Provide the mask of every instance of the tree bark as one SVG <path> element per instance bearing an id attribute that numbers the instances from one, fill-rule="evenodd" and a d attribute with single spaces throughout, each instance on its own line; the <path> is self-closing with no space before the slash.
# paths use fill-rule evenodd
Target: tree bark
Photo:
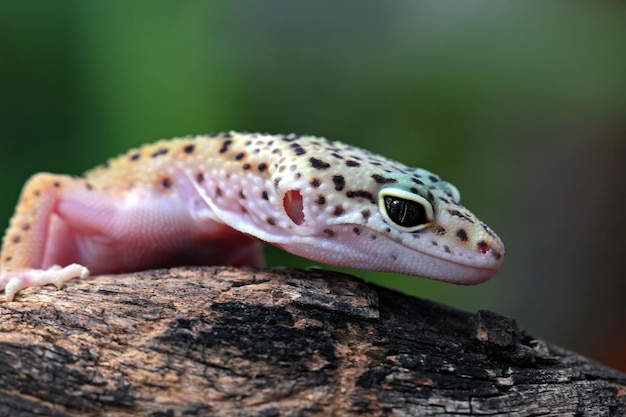
<path id="1" fill-rule="evenodd" d="M 206 267 L 148 271 L 134 274 L 98 277 L 69 283 L 61 292 L 51 287 L 24 290 L 14 302 L 0 304 L 0 416 L 112 416 L 141 415 L 164 416 L 337 416 L 544 415 L 626 415 L 626 375 L 539 339 L 518 328 L 515 321 L 487 311 L 471 314 L 370 284 L 348 275 L 315 270 L 245 270 L 223 267 Z"/>

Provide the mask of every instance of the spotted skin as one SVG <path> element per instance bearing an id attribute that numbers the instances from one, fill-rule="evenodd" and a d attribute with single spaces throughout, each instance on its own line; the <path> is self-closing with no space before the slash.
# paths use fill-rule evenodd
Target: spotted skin
<path id="1" fill-rule="evenodd" d="M 427 170 L 412 168 L 362 149 L 312 136 L 251 134 L 231 132 L 164 140 L 134 149 L 78 177 L 41 173 L 34 175 L 24 186 L 14 215 L 4 237 L 0 259 L 0 289 L 10 301 L 20 289 L 52 283 L 59 287 L 68 279 L 96 274 L 128 272 L 156 267 L 221 264 L 240 266 L 259 266 L 263 264 L 260 242 L 271 243 L 291 253 L 331 265 L 414 275 L 463 284 L 483 282 L 493 276 L 503 262 L 504 245 L 494 232 L 460 204 L 457 189 Z"/>

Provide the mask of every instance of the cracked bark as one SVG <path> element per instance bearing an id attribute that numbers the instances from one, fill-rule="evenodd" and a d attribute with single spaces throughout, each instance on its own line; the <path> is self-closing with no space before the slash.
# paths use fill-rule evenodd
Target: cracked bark
<path id="1" fill-rule="evenodd" d="M 0 304 L 0 416 L 31 416 L 214 415 L 218 416 L 437 415 L 626 415 L 626 375 L 539 339 L 518 328 L 513 320 L 485 311 L 471 314 L 385 289 L 342 274 L 320 271 L 284 270 L 242 270 L 220 266 L 149 271 L 70 282 L 62 292 L 49 287 L 23 291 L 14 302 Z"/>

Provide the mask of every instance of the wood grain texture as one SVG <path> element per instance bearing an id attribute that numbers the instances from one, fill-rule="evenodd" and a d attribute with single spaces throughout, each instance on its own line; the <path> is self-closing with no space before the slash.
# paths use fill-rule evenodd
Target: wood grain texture
<path id="1" fill-rule="evenodd" d="M 0 304 L 0 416 L 111 416 L 134 415 L 169 416 L 213 415 L 218 416 L 263 416 L 394 415 L 401 416 L 484 415 L 526 416 L 531 415 L 626 415 L 626 375 L 539 339 L 518 328 L 515 321 L 487 311 L 471 314 L 372 285 L 350 276 L 315 270 L 244 270 L 221 267 L 206 267 L 148 271 L 129 275 L 105 276 L 69 283 L 62 292 L 50 287 L 26 290 L 13 302 Z"/>

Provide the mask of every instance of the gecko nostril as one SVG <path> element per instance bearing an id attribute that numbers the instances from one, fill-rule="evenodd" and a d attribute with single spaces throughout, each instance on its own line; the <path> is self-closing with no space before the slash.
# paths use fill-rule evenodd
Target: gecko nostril
<path id="1" fill-rule="evenodd" d="M 287 215 L 296 225 L 300 225 L 304 223 L 303 198 L 301 194 L 298 190 L 289 190 L 285 195 L 283 199 L 283 206 L 285 211 Z"/>
<path id="2" fill-rule="evenodd" d="M 488 243 L 483 240 L 482 240 L 477 243 L 477 248 L 480 253 L 485 254 L 489 252 L 492 248 L 491 247 Z"/>

